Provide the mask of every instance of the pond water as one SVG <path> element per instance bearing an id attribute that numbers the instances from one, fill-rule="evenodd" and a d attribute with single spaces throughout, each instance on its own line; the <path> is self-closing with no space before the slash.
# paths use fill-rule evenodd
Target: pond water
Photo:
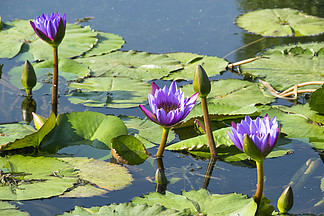
<path id="1" fill-rule="evenodd" d="M 73 23 L 77 19 L 85 17 L 93 18 L 82 25 L 89 25 L 96 30 L 117 34 L 123 37 L 126 42 L 122 49 L 126 51 L 131 50 L 145 51 L 153 53 L 188 52 L 224 58 L 230 62 L 234 62 L 253 57 L 262 50 L 276 45 L 300 42 L 323 41 L 324 36 L 318 36 L 294 38 L 267 38 L 260 40 L 261 36 L 250 34 L 239 28 L 234 23 L 236 16 L 251 10 L 265 8 L 283 8 L 287 7 L 300 10 L 315 16 L 324 17 L 324 1 L 310 1 L 299 0 L 292 1 L 214 0 L 199 1 L 187 0 L 167 0 L 163 1 L 125 0 L 108 1 L 102 0 L 90 1 L 84 0 L 32 1 L 13 0 L 9 1 L 1 1 L 0 13 L 3 23 L 17 19 L 31 19 L 43 13 L 59 12 L 67 14 L 67 22 Z M 298 142 L 293 142 L 294 153 L 277 158 L 264 160 L 265 182 L 264 194 L 271 200 L 271 205 L 276 206 L 276 202 L 284 187 L 290 182 L 292 177 L 308 160 L 319 161 L 311 174 L 295 192 L 295 198 L 294 208 L 289 212 L 295 214 L 303 213 L 324 214 L 324 203 L 316 207 L 313 205 L 322 199 L 323 195 L 320 188 L 320 180 L 323 176 L 323 155 Z M 39 200 L 23 201 L 18 204 L 19 209 L 28 212 L 32 215 L 55 215 L 71 210 L 76 206 L 92 207 L 124 202 L 129 202 L 133 197 L 155 191 L 154 176 L 157 162 L 151 159 L 141 165 L 128 167 L 134 179 L 131 185 L 123 189 L 92 198 L 55 198 Z M 183 190 L 201 189 L 208 160 L 197 159 L 191 156 L 165 151 L 163 160 L 167 179 L 177 178 L 181 180 L 167 186 L 168 191 L 178 194 Z M 208 188 L 209 192 L 220 194 L 233 192 L 246 194 L 251 197 L 255 192 L 256 178 L 256 169 L 249 166 L 235 165 L 223 162 L 216 162 Z M 8 123 L 22 121 L 20 106 L 23 100 L 23 92 L 0 82 L 0 123 Z M 88 110 L 106 114 L 121 115 L 131 115 L 145 118 L 139 108 L 120 109 L 106 108 L 92 108 L 71 104 L 62 93 L 59 99 L 59 113 Z M 49 86 L 39 91 L 35 91 L 33 96 L 37 103 L 37 111 L 40 115 L 48 116 L 50 108 Z M 4 78 L 9 70 L 15 66 L 21 65 L 21 61 L 15 59 L 0 59 L 0 64 L 4 64 Z M 228 71 L 212 78 L 216 80 L 232 78 L 242 79 L 242 77 Z M 277 100 L 275 104 L 292 105 L 294 103 L 285 100 Z M 150 153 L 154 155 L 158 148 L 151 148 Z M 77 156 L 87 156 L 84 152 Z"/>

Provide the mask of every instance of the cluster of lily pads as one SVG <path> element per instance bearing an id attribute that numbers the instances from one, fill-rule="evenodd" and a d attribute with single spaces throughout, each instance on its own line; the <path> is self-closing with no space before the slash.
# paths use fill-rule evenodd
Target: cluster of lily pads
<path id="1" fill-rule="evenodd" d="M 96 112 L 85 111 L 55 114 L 51 113 L 38 129 L 26 122 L 0 125 L 0 150 L 2 154 L 0 164 L 2 183 L 0 199 L 10 201 L 46 198 L 55 196 L 66 197 L 87 197 L 100 195 L 126 187 L 134 180 L 125 167 L 105 161 L 113 157 L 123 164 L 138 165 L 151 158 L 147 150 L 156 146 L 162 140 L 160 126 L 150 121 L 133 116 L 120 116 L 106 115 Z M 221 58 L 190 53 L 180 53 L 154 54 L 134 50 L 124 51 L 120 50 L 125 41 L 118 35 L 95 31 L 88 26 L 84 27 L 67 22 L 65 36 L 59 47 L 58 69 L 59 79 L 59 94 L 66 96 L 71 103 L 88 107 L 131 108 L 148 104 L 148 95 L 151 91 L 151 82 L 155 80 L 178 81 L 185 81 L 180 90 L 186 95 L 195 94 L 192 84 L 195 68 L 202 64 L 209 78 L 220 75 L 229 68 L 230 63 Z M 231 122 L 239 122 L 248 115 L 253 118 L 260 116 L 276 117 L 281 126 L 282 137 L 267 157 L 279 157 L 293 152 L 291 144 L 302 137 L 302 142 L 319 152 L 324 151 L 324 109 L 323 102 L 324 86 L 316 85 L 309 102 L 290 107 L 279 105 L 270 105 L 277 100 L 271 89 L 260 83 L 236 79 L 217 80 L 213 79 L 207 101 L 212 132 L 218 155 L 218 160 L 233 163 L 251 159 L 248 155 L 236 148 L 228 134 Z M 133 199 L 130 203 L 112 204 L 108 206 L 85 208 L 76 206 L 74 211 L 64 215 L 75 214 L 84 215 L 117 213 L 121 215 L 191 215 L 199 213 L 210 215 L 228 215 L 232 214 L 249 215 L 256 213 L 267 215 L 276 214 L 266 198 L 262 199 L 259 208 L 254 199 L 240 194 L 211 194 L 205 189 L 183 192 L 180 196 L 166 191 L 164 196 L 157 192 Z M 252 76 L 270 84 L 277 91 L 283 92 L 287 89 L 300 83 L 314 81 L 323 81 L 324 67 L 323 63 L 324 43 L 309 43 L 273 47 L 262 53 L 262 58 L 240 66 L 239 74 L 246 77 Z M 51 47 L 44 43 L 35 33 L 28 20 L 17 20 L 0 25 L 0 58 L 12 58 L 18 62 L 30 60 L 37 75 L 37 82 L 32 91 L 43 89 L 52 78 L 53 61 Z M 202 103 L 197 101 L 196 105 L 186 117 L 181 124 L 170 130 L 166 143 L 170 143 L 178 135 L 180 141 L 167 146 L 166 150 L 188 153 L 201 158 L 210 158 L 210 150 L 206 133 L 197 126 L 197 122 L 203 121 Z M 274 28 L 263 32 L 255 32 L 266 36 L 293 35 L 277 33 L 294 29 L 293 36 L 312 35 L 324 32 L 322 19 L 306 16 L 290 9 L 273 9 L 254 13 L 261 13 L 264 19 L 278 19 Z M 23 89 L 20 79 L 24 65 L 10 69 L 2 80 Z M 290 25 L 290 19 L 297 20 L 293 16 L 314 21 L 314 25 L 322 28 L 310 28 Z M 254 29 L 247 26 L 249 14 L 237 18 L 236 23 L 249 31 Z M 1 209 L 18 214 L 14 206 L 1 201 Z M 64 154 L 74 152 L 76 146 L 81 146 L 83 158 Z M 323 177 L 319 183 L 324 192 Z M 318 201 L 319 205 L 323 203 L 323 199 Z"/>

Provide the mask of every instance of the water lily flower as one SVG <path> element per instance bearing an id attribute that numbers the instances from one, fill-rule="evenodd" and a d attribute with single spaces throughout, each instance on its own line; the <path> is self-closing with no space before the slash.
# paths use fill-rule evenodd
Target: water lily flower
<path id="1" fill-rule="evenodd" d="M 50 15 L 46 14 L 42 14 L 42 15 L 35 18 L 34 21 L 30 21 L 30 23 L 35 32 L 39 37 L 40 38 L 52 46 L 58 46 L 64 38 L 66 26 L 66 15 L 65 13 L 63 17 L 57 12 L 58 13 L 53 13 Z"/>
<path id="2" fill-rule="evenodd" d="M 269 119 L 268 114 L 261 120 L 258 116 L 255 122 L 247 115 L 244 120 L 241 121 L 241 123 L 236 124 L 232 121 L 231 134 L 228 130 L 227 133 L 228 135 L 237 148 L 246 153 L 254 160 L 262 160 L 271 152 L 275 145 L 278 139 L 280 130 L 280 126 L 276 120 L 276 117 L 273 117 L 271 121 Z"/>
<path id="3" fill-rule="evenodd" d="M 139 105 L 140 108 L 147 117 L 154 122 L 166 128 L 170 128 L 178 124 L 188 115 L 195 105 L 196 100 L 198 96 L 198 92 L 190 97 L 184 97 L 184 93 L 179 89 L 177 89 L 176 81 L 173 81 L 169 88 L 166 86 L 162 89 L 159 88 L 156 83 L 152 83 L 151 93 L 148 96 L 149 102 L 152 112 L 149 111 L 141 105 Z"/>

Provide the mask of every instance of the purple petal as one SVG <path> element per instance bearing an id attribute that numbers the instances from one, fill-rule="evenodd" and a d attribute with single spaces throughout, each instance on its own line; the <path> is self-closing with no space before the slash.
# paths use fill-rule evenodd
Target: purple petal
<path id="1" fill-rule="evenodd" d="M 158 124 L 159 124 L 159 123 L 154 115 L 143 106 L 141 105 L 139 105 L 139 106 L 142 111 L 149 119 Z"/>
<path id="2" fill-rule="evenodd" d="M 175 94 L 177 90 L 177 86 L 175 81 L 173 81 L 170 86 L 169 91 L 170 96 L 172 93 L 172 95 Z"/>
<path id="3" fill-rule="evenodd" d="M 160 89 L 155 82 L 152 82 L 151 92 L 151 96 L 152 94 L 154 97 L 156 90 L 159 90 Z"/>

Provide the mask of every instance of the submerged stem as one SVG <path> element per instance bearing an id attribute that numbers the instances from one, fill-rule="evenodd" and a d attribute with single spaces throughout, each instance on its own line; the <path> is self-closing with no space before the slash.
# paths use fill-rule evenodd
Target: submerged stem
<path id="1" fill-rule="evenodd" d="M 264 182 L 263 177 L 263 161 L 256 161 L 257 171 L 257 188 L 255 196 L 255 202 L 257 203 L 258 207 L 259 207 L 262 196 L 263 190 L 263 186 Z"/>
<path id="2" fill-rule="evenodd" d="M 58 93 L 58 47 L 53 47 L 53 72 L 52 89 L 52 110 L 55 115 L 57 115 L 57 111 L 58 99 L 57 101 Z"/>
<path id="3" fill-rule="evenodd" d="M 160 145 L 157 154 L 156 152 L 156 157 L 162 157 L 166 144 L 168 135 L 170 129 L 168 128 L 164 128 L 163 126 L 163 131 Z"/>
<path id="4" fill-rule="evenodd" d="M 201 97 L 201 102 L 203 113 L 204 120 L 206 133 L 207 135 L 208 142 L 210 150 L 211 156 L 213 157 L 217 157 L 217 152 L 213 135 L 211 130 L 211 126 L 210 123 L 208 110 L 206 97 Z"/>

